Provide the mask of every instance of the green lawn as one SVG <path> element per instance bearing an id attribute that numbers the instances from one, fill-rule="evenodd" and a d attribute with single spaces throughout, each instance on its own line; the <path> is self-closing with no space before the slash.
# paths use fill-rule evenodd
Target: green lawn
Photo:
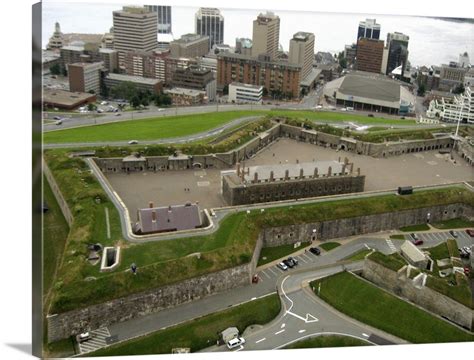
<path id="1" fill-rule="evenodd" d="M 184 136 L 206 131 L 220 126 L 238 118 L 256 115 L 263 115 L 262 111 L 229 111 L 187 115 L 160 117 L 139 120 L 121 121 L 112 123 L 53 131 L 44 133 L 44 143 L 100 142 L 107 141 L 148 140 L 177 137 Z"/>
<path id="2" fill-rule="evenodd" d="M 311 282 L 311 286 L 316 290 L 321 282 L 320 297 L 332 306 L 345 314 L 371 326 L 375 327 L 413 343 L 453 342 L 474 341 L 474 336 L 442 320 L 435 317 L 413 305 L 397 298 L 389 293 L 384 291 L 349 273 L 345 272 Z"/>
<path id="3" fill-rule="evenodd" d="M 448 248 L 446 242 L 444 242 L 434 247 L 427 249 L 423 249 L 429 251 L 431 259 L 434 260 L 439 260 L 449 258 L 450 256 Z"/>
<path id="4" fill-rule="evenodd" d="M 72 337 L 68 338 L 44 345 L 44 358 L 69 358 L 75 354 L 74 345 L 74 341 Z"/>
<path id="5" fill-rule="evenodd" d="M 369 258 L 369 259 L 394 271 L 397 271 L 407 264 L 405 260 L 400 254 L 396 253 L 390 254 L 391 255 L 386 255 L 380 252 L 376 251 L 367 257 Z"/>
<path id="6" fill-rule="evenodd" d="M 302 242 L 299 248 L 295 248 L 293 244 L 288 244 L 279 246 L 271 247 L 266 247 L 262 248 L 257 266 L 260 266 L 281 258 L 285 257 L 302 248 L 309 245 L 309 242 Z"/>
<path id="7" fill-rule="evenodd" d="M 313 348 L 336 347 L 361 346 L 373 345 L 363 340 L 347 336 L 329 335 L 323 335 L 321 336 L 317 336 L 298 341 L 285 347 L 285 349 L 300 349 Z"/>
<path id="8" fill-rule="evenodd" d="M 432 226 L 439 229 L 448 229 L 461 228 L 474 227 L 474 221 L 462 218 L 454 218 L 456 219 L 452 219 L 434 223 L 433 222 Z"/>
<path id="9" fill-rule="evenodd" d="M 265 324 L 271 321 L 279 314 L 281 307 L 279 296 L 274 294 L 238 306 L 193 320 L 162 330 L 94 352 L 87 356 L 109 356 L 132 355 L 161 354 L 170 354 L 173 348 L 190 348 L 192 353 L 216 344 L 218 337 L 218 333 L 231 326 L 236 326 L 241 334 L 249 326 L 255 324 Z"/>
<path id="10" fill-rule="evenodd" d="M 280 116 L 285 116 L 316 121 L 338 122 L 347 121 L 356 122 L 359 124 L 378 125 L 416 125 L 415 120 L 405 120 L 391 119 L 380 117 L 369 117 L 349 112 L 345 113 L 317 111 L 303 111 L 281 110 L 272 110 L 270 114 Z"/>
<path id="11" fill-rule="evenodd" d="M 394 235 L 390 235 L 390 239 L 397 240 L 405 240 L 405 235 L 401 234 L 396 234 Z"/>
<path id="12" fill-rule="evenodd" d="M 345 258 L 344 260 L 357 261 L 364 260 L 366 255 L 372 252 L 370 251 L 372 250 L 364 249 L 366 250 L 361 250 Z"/>
<path id="13" fill-rule="evenodd" d="M 450 257 L 459 257 L 459 253 L 457 241 L 454 239 L 448 239 L 446 242 L 446 243 Z"/>
<path id="14" fill-rule="evenodd" d="M 450 285 L 447 278 L 440 278 L 433 276 L 427 276 L 426 286 L 439 292 L 468 307 L 469 308 L 473 307 L 471 291 L 468 281 L 463 279 L 465 275 L 459 274 L 460 277 L 455 276 L 451 276 L 454 280 L 455 285 Z"/>
<path id="15" fill-rule="evenodd" d="M 43 179 L 44 198 L 49 208 L 48 212 L 44 213 L 43 222 L 43 293 L 46 295 L 49 291 L 53 283 L 55 271 L 61 260 L 68 235 L 69 227 L 53 194 L 50 185 L 44 176 Z"/>
<path id="16" fill-rule="evenodd" d="M 329 251 L 336 248 L 340 246 L 341 244 L 337 242 L 325 242 L 320 245 L 320 249 L 321 248 L 326 251 Z"/>
<path id="17" fill-rule="evenodd" d="M 430 229 L 430 227 L 426 224 L 417 224 L 419 225 L 406 226 L 399 229 L 400 231 L 407 232 L 426 231 Z"/>

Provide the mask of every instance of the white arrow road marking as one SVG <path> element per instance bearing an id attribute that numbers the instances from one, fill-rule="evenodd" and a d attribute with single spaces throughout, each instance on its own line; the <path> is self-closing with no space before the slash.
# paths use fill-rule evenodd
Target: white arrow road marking
<path id="1" fill-rule="evenodd" d="M 279 331 L 274 334 L 277 335 L 281 333 L 285 332 L 285 329 L 283 329 Z"/>
<path id="2" fill-rule="evenodd" d="M 240 348 L 234 351 L 236 352 L 240 351 L 245 348 L 242 346 L 244 345 L 240 345 Z"/>
<path id="3" fill-rule="evenodd" d="M 282 323 L 281 328 L 284 328 L 285 327 L 285 323 Z"/>
<path id="4" fill-rule="evenodd" d="M 266 338 L 263 338 L 258 340 L 254 343 L 259 343 L 266 340 Z"/>
<path id="5" fill-rule="evenodd" d="M 308 323 L 317 322 L 318 320 L 318 319 L 312 315 L 308 313 L 306 314 L 306 318 L 304 318 L 301 316 L 294 313 L 290 311 L 285 312 L 299 319 L 305 321 L 303 322 Z"/>
<path id="6" fill-rule="evenodd" d="M 306 332 L 306 330 L 304 329 L 302 329 L 298 331 L 300 334 Z"/>

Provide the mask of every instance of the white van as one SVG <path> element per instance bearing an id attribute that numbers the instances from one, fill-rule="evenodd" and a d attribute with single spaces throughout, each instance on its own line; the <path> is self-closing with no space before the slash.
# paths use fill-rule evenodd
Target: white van
<path id="1" fill-rule="evenodd" d="M 227 347 L 230 349 L 232 349 L 239 346 L 239 345 L 243 345 L 245 343 L 245 339 L 242 337 L 237 337 L 232 339 L 227 342 Z"/>

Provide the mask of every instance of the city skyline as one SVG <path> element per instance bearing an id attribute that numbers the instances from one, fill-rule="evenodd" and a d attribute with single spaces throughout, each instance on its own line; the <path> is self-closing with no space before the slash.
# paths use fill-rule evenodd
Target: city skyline
<path id="1" fill-rule="evenodd" d="M 402 32 L 410 36 L 409 60 L 412 65 L 437 65 L 457 60 L 459 53 L 465 52 L 474 53 L 474 41 L 472 41 L 474 25 L 465 23 L 455 23 L 431 18 L 398 16 L 378 16 L 367 14 L 341 14 L 305 13 L 301 13 L 289 11 L 280 11 L 276 13 L 281 19 L 280 43 L 285 51 L 289 51 L 289 42 L 295 32 L 302 31 L 315 33 L 315 52 L 322 51 L 328 51 L 332 53 L 343 51 L 345 45 L 355 42 L 359 23 L 367 18 L 375 18 L 381 26 L 380 38 L 385 40 L 388 32 Z M 83 18 L 77 10 L 84 4 L 70 4 L 66 7 L 57 4 L 45 3 L 42 42 L 43 48 L 54 31 L 54 22 L 59 22 L 64 33 L 74 32 L 81 33 L 100 33 L 108 31 L 112 22 L 112 11 L 120 9 L 122 4 L 96 4 L 96 10 L 90 19 Z M 266 10 L 233 10 L 219 9 L 226 20 L 226 29 L 223 42 L 234 47 L 236 37 L 245 37 L 252 38 L 252 22 L 260 12 L 266 12 Z M 173 35 L 175 39 L 186 33 L 194 32 L 194 16 L 199 7 L 173 7 Z M 330 22 L 341 24 L 341 31 L 328 33 L 324 31 Z M 433 27 L 441 27 L 444 31 L 439 31 L 436 40 L 432 36 Z M 299 21 L 294 21 L 296 16 Z M 443 53 L 438 49 L 444 49 Z"/>

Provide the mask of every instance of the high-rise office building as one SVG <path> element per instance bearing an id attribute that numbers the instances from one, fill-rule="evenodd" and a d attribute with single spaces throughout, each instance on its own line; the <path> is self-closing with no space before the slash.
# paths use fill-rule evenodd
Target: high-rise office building
<path id="1" fill-rule="evenodd" d="M 395 69 L 400 66 L 402 66 L 401 73 L 402 77 L 403 77 L 406 67 L 408 59 L 408 48 L 409 36 L 399 32 L 395 32 L 393 33 L 387 33 L 387 39 L 386 46 L 388 50 L 387 65 L 385 73 L 389 74 Z"/>
<path id="2" fill-rule="evenodd" d="M 215 8 L 200 8 L 195 16 L 195 29 L 196 34 L 200 35 L 209 36 L 209 49 L 211 49 L 214 44 L 223 44 L 224 40 L 224 18 L 221 14 L 219 9 Z"/>
<path id="3" fill-rule="evenodd" d="M 384 41 L 380 40 L 365 38 L 360 38 L 357 43 L 356 64 L 357 70 L 362 71 L 377 73 L 381 73 L 383 57 L 384 45 Z"/>
<path id="4" fill-rule="evenodd" d="M 171 6 L 157 5 L 145 5 L 145 8 L 152 12 L 157 14 L 157 29 L 159 34 L 172 34 L 172 13 Z"/>
<path id="5" fill-rule="evenodd" d="M 290 41 L 289 54 L 289 63 L 298 65 L 302 67 L 301 74 L 301 79 L 304 79 L 310 74 L 313 67 L 314 55 L 314 49 L 315 37 L 313 33 L 301 32 L 297 32 Z"/>
<path id="6" fill-rule="evenodd" d="M 119 65 L 123 68 L 124 64 L 125 52 L 135 50 L 146 51 L 150 51 L 157 48 L 157 18 L 156 14 L 149 11 L 143 7 L 134 7 L 124 6 L 123 10 L 113 11 L 114 42 L 114 49 L 117 50 L 119 57 Z"/>
<path id="7" fill-rule="evenodd" d="M 376 19 L 367 19 L 364 21 L 360 21 L 359 23 L 357 39 L 364 38 L 374 39 L 378 40 L 380 37 L 380 24 L 376 24 Z"/>
<path id="8" fill-rule="evenodd" d="M 252 56 L 256 57 L 261 54 L 268 54 L 273 59 L 277 58 L 277 53 L 279 49 L 279 40 L 280 18 L 270 11 L 265 14 L 259 14 L 256 20 L 253 21 Z"/>

